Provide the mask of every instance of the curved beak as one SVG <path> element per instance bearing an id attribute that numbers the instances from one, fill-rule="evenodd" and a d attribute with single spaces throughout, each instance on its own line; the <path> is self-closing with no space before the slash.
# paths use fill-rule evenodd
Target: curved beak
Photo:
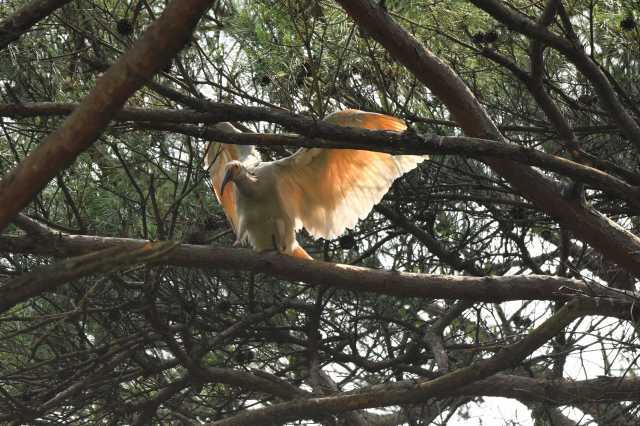
<path id="1" fill-rule="evenodd" d="M 228 168 L 223 179 L 221 186 L 221 191 L 220 189 L 221 197 L 224 193 L 225 186 L 229 183 L 229 182 L 233 180 L 233 170 L 232 168 Z"/>

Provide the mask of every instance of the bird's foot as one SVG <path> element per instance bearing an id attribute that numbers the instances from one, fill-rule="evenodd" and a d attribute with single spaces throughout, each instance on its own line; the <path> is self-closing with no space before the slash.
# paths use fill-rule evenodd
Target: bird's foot
<path id="1" fill-rule="evenodd" d="M 241 241 L 236 241 L 231 245 L 234 247 L 241 247 L 242 243 Z"/>
<path id="2" fill-rule="evenodd" d="M 260 253 L 274 252 L 279 252 L 280 250 L 276 243 L 276 239 L 275 235 L 272 234 L 272 247 L 264 248 L 260 250 Z"/>
<path id="3" fill-rule="evenodd" d="M 282 238 L 279 245 L 276 244 L 276 236 L 273 234 L 271 235 L 272 239 L 272 248 L 264 249 L 261 250 L 261 252 L 265 251 L 269 251 L 284 252 L 286 249 L 286 244 Z"/>

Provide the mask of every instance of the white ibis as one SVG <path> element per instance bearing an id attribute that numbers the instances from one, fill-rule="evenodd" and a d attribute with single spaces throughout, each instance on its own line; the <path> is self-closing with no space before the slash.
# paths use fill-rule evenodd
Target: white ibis
<path id="1" fill-rule="evenodd" d="M 297 243 L 296 232 L 303 227 L 313 236 L 329 239 L 356 225 L 358 219 L 364 219 L 385 194 L 396 179 L 414 168 L 429 156 L 395 155 L 361 150 L 302 148 L 290 157 L 270 162 L 262 162 L 259 154 L 254 147 L 212 142 L 207 154 L 207 167 L 215 160 L 210 169 L 214 190 L 237 235 L 234 246 L 240 246 L 246 232 L 251 243 L 257 249 L 273 248 L 272 235 L 277 235 L 280 251 L 297 257 L 311 258 Z M 385 115 L 354 110 L 347 110 L 329 115 L 324 120 L 331 123 L 373 129 L 404 131 L 406 126 L 403 120 Z M 218 123 L 222 130 L 237 131 L 230 123 Z"/>

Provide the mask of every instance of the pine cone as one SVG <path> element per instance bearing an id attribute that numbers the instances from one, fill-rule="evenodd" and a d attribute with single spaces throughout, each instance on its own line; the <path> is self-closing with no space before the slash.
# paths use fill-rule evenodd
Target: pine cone
<path id="1" fill-rule="evenodd" d="M 204 244 L 204 242 L 206 239 L 204 232 L 200 231 L 197 231 L 193 232 L 187 233 L 184 239 L 187 244 L 200 245 Z"/>
<path id="2" fill-rule="evenodd" d="M 220 227 L 222 221 L 221 221 L 219 217 L 215 216 L 209 216 L 205 218 L 204 223 L 205 229 L 209 231 L 214 230 Z"/>
<path id="3" fill-rule="evenodd" d="M 525 208 L 520 206 L 513 206 L 509 209 L 510 211 L 510 217 L 516 220 L 522 220 L 527 219 L 527 212 Z"/>
<path id="4" fill-rule="evenodd" d="M 486 42 L 489 43 L 494 43 L 498 40 L 499 36 L 499 33 L 494 29 L 493 29 L 486 33 L 485 38 Z"/>
<path id="5" fill-rule="evenodd" d="M 578 101 L 585 105 L 586 106 L 590 106 L 593 104 L 594 98 L 588 95 L 584 94 L 578 97 Z"/>
<path id="6" fill-rule="evenodd" d="M 528 328 L 532 323 L 531 319 L 523 317 L 522 317 L 518 315 L 513 318 L 513 323 L 519 328 Z"/>
<path id="7" fill-rule="evenodd" d="M 473 34 L 472 39 L 475 43 L 481 44 L 485 43 L 485 34 L 483 30 L 479 29 Z"/>
<path id="8" fill-rule="evenodd" d="M 240 351 L 236 353 L 235 357 L 234 357 L 237 362 L 242 364 L 246 362 L 249 362 L 253 360 L 254 356 L 253 352 L 249 350 L 245 351 Z"/>
<path id="9" fill-rule="evenodd" d="M 130 20 L 126 18 L 124 18 L 117 22 L 117 32 L 123 36 L 127 36 L 133 33 L 134 27 Z"/>
<path id="10" fill-rule="evenodd" d="M 227 301 L 223 301 L 219 303 L 217 307 L 219 312 L 226 312 L 230 310 L 231 308 L 231 303 Z"/>
<path id="11" fill-rule="evenodd" d="M 637 25 L 635 21 L 633 16 L 629 15 L 620 22 L 620 28 L 626 31 L 631 31 L 636 28 Z"/>
<path id="12" fill-rule="evenodd" d="M 347 250 L 350 249 L 355 246 L 355 238 L 350 233 L 339 238 L 339 246 L 343 249 Z"/>

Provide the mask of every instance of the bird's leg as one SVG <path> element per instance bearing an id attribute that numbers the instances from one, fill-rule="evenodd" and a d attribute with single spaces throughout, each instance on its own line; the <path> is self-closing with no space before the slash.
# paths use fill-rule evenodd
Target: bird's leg
<path id="1" fill-rule="evenodd" d="M 285 228 L 284 221 L 281 219 L 276 219 L 276 223 L 278 230 L 280 234 L 280 243 L 279 247 L 281 252 L 283 252 L 286 250 L 285 233 Z"/>
<path id="2" fill-rule="evenodd" d="M 245 232 L 246 232 L 246 228 L 245 224 L 243 220 L 239 220 L 236 240 L 233 244 L 233 247 L 241 247 L 242 243 L 242 238 Z"/>
<path id="3" fill-rule="evenodd" d="M 279 249 L 276 243 L 276 236 L 273 234 L 271 234 L 272 244 L 272 248 L 264 248 L 260 250 L 260 253 L 264 253 L 272 251 L 274 251 L 278 252 L 279 250 Z"/>

